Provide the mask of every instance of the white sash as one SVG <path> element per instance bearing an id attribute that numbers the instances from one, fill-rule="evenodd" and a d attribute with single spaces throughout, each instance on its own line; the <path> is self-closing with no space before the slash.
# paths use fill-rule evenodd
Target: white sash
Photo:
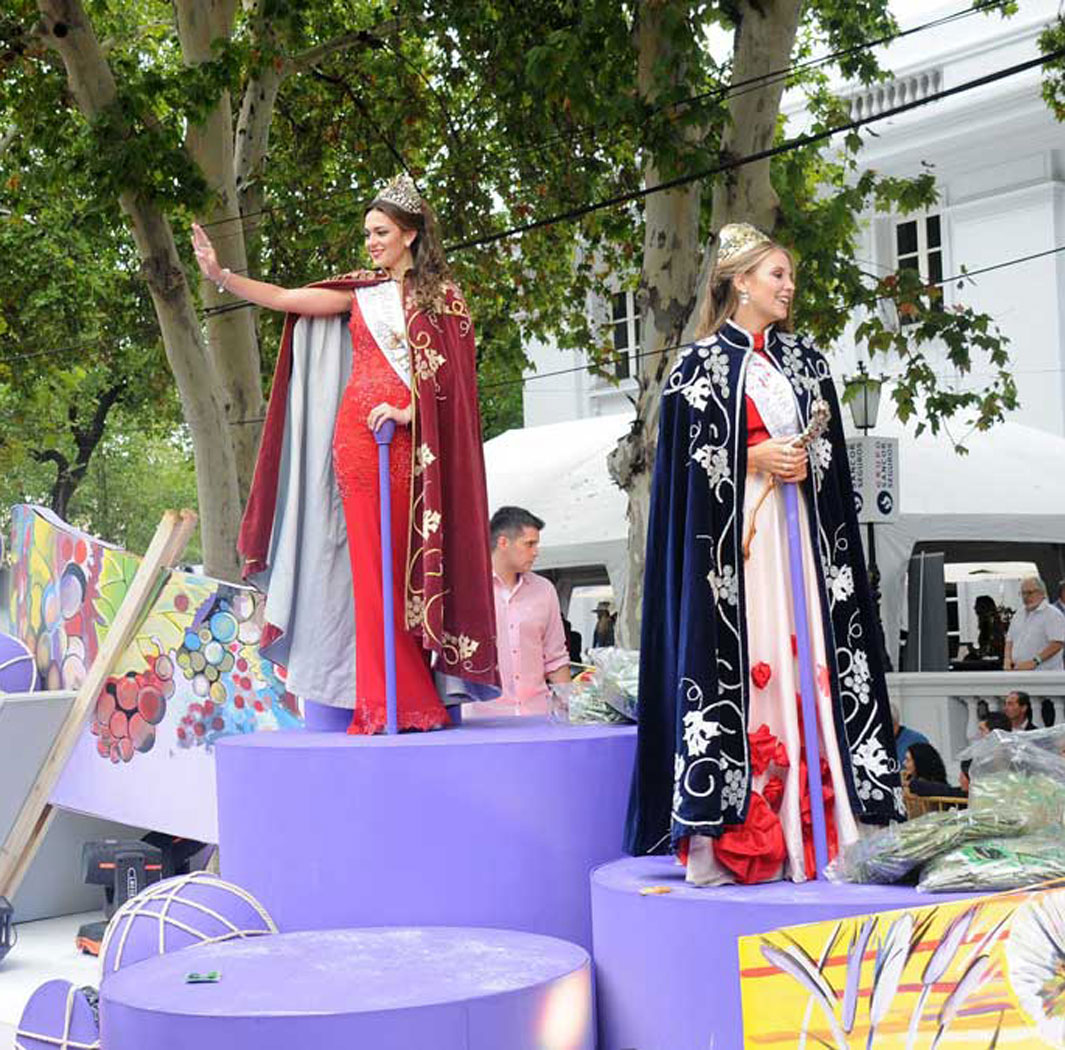
<path id="1" fill-rule="evenodd" d="M 778 438 L 796 436 L 800 431 L 800 422 L 791 384 L 785 376 L 760 354 L 752 353 L 746 372 L 745 394 L 751 397 L 771 437 Z"/>
<path id="2" fill-rule="evenodd" d="M 373 285 L 357 288 L 355 293 L 363 319 L 376 344 L 406 387 L 411 388 L 410 355 L 406 335 L 406 323 L 398 285 L 392 280 Z"/>

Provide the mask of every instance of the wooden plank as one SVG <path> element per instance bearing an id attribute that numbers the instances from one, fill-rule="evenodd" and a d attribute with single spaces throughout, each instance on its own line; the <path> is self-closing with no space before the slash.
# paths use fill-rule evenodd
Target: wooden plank
<path id="1" fill-rule="evenodd" d="M 136 630 L 158 592 L 162 576 L 182 554 L 196 525 L 197 515 L 191 510 L 167 510 L 163 517 L 80 689 L 0 850 L 0 896 L 13 897 L 51 821 L 50 797 L 78 738 L 85 729 L 86 720 L 115 663 L 133 640 Z"/>

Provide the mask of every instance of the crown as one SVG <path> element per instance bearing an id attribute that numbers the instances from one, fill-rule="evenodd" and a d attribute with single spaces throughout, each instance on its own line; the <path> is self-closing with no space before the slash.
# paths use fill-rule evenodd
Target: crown
<path id="1" fill-rule="evenodd" d="M 717 260 L 719 264 L 760 245 L 772 242 L 769 236 L 749 223 L 732 223 L 722 227 L 718 236 L 718 251 Z"/>
<path id="2" fill-rule="evenodd" d="M 422 206 L 422 200 L 412 179 L 406 174 L 400 174 L 393 178 L 376 196 L 376 200 L 390 203 L 404 211 L 415 214 L 421 212 Z"/>

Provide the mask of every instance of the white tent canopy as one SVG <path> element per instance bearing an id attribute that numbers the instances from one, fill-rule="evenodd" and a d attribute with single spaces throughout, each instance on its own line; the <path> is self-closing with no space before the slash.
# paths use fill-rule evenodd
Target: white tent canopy
<path id="1" fill-rule="evenodd" d="M 904 599 L 906 563 L 915 544 L 922 541 L 983 541 L 1065 543 L 1065 438 L 1009 421 L 987 432 L 963 435 L 968 455 L 957 455 L 947 434 L 916 436 L 894 419 L 886 419 L 875 429 L 878 436 L 898 436 L 900 513 L 895 523 L 876 525 L 877 558 L 882 577 L 882 617 L 889 646 L 898 640 Z M 504 504 L 522 505 L 545 520 L 539 565 L 545 569 L 605 564 L 616 594 L 622 593 L 627 557 L 626 497 L 609 478 L 605 459 L 631 423 L 631 415 L 621 414 L 509 431 L 485 444 L 490 510 Z M 1014 557 L 1004 550 L 1004 561 Z"/>
<path id="2" fill-rule="evenodd" d="M 522 506 L 545 521 L 537 568 L 552 568 L 605 565 L 616 595 L 623 592 L 627 561 L 627 498 L 609 477 L 606 458 L 631 425 L 632 414 L 616 414 L 508 431 L 484 444 L 490 513 L 503 505 Z"/>

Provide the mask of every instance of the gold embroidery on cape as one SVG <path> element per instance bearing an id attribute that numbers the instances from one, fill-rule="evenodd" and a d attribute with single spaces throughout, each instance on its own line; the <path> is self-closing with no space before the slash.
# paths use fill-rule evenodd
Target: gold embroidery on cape
<path id="1" fill-rule="evenodd" d="M 426 443 L 422 443 L 415 451 L 414 477 L 419 477 L 430 465 L 436 461 L 436 457 L 431 447 Z"/>
<path id="2" fill-rule="evenodd" d="M 472 321 L 467 304 L 459 292 L 456 286 L 452 286 L 453 296 L 444 302 L 443 314 L 459 319 L 459 333 L 464 337 L 470 333 L 472 326 Z"/>
<path id="3" fill-rule="evenodd" d="M 410 345 L 413 356 L 413 365 L 414 371 L 418 378 L 425 381 L 434 380 L 438 369 L 446 363 L 446 358 L 432 344 L 432 338 L 429 332 L 423 330 Z"/>
<path id="4" fill-rule="evenodd" d="M 425 546 L 426 537 L 438 531 L 443 520 L 441 511 L 423 507 L 425 475 L 438 458 L 432 447 L 420 440 L 418 424 L 419 382 L 412 382 L 411 465 L 412 477 L 405 582 L 405 618 L 408 629 L 420 628 L 425 645 L 438 651 L 445 666 L 474 675 L 490 674 L 495 667 L 490 663 L 475 667 L 473 657 L 482 650 L 483 640 L 444 631 L 442 637 L 437 636 L 432 625 L 434 609 L 450 591 L 444 590 L 427 598 L 423 581 L 430 579 L 443 579 L 443 548 Z M 422 381 L 435 381 L 436 373 L 448 360 L 434 345 L 431 332 L 423 330 L 416 338 L 411 338 L 411 324 L 420 315 L 430 327 L 443 331 L 436 309 L 425 313 L 414 306 L 412 295 L 405 296 L 405 318 L 408 344 L 412 360 L 412 374 Z M 473 324 L 467 306 L 455 286 L 448 286 L 454 295 L 443 303 L 441 313 L 460 319 L 460 334 L 467 336 Z M 416 587 L 413 581 L 420 561 L 423 587 Z M 423 542 L 415 546 L 415 533 Z M 435 558 L 439 567 L 428 568 Z M 484 648 L 491 653 L 491 645 Z"/>

